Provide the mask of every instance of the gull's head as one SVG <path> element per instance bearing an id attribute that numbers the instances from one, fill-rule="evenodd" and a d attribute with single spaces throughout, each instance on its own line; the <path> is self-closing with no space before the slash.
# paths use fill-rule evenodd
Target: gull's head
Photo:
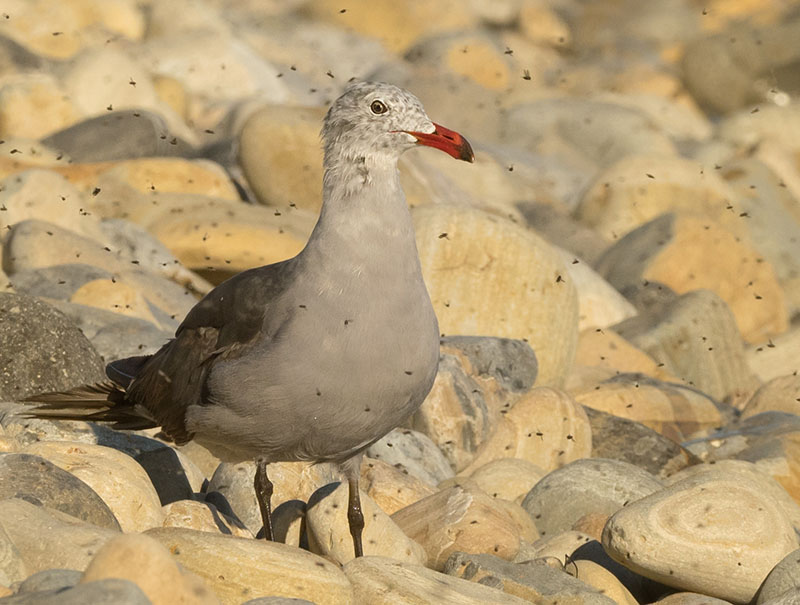
<path id="1" fill-rule="evenodd" d="M 326 116 L 322 134 L 325 148 L 326 162 L 345 157 L 356 159 L 372 156 L 382 156 L 394 161 L 406 150 L 417 145 L 425 145 L 439 149 L 458 159 L 472 162 L 474 158 L 471 146 L 461 135 L 432 122 L 419 101 L 413 94 L 391 84 L 372 82 L 358 82 L 349 86 L 345 91 L 331 106 Z"/>

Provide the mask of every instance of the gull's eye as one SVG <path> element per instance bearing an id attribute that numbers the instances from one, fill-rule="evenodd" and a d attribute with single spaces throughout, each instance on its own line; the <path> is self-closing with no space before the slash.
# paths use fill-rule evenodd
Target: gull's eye
<path id="1" fill-rule="evenodd" d="M 374 100 L 370 106 L 370 110 L 375 114 L 385 114 L 388 110 L 387 106 L 383 102 L 379 100 Z"/>

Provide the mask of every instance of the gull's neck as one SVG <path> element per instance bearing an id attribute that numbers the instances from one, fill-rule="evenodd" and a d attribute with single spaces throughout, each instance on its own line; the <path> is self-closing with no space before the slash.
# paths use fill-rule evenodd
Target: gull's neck
<path id="1" fill-rule="evenodd" d="M 320 216 L 304 252 L 321 258 L 326 264 L 332 260 L 348 258 L 353 262 L 365 263 L 384 259 L 402 263 L 410 262 L 415 267 L 419 266 L 413 226 L 406 200 L 400 184 L 396 154 L 382 153 L 369 154 L 339 153 L 335 149 L 326 149 L 323 183 L 323 203 Z"/>

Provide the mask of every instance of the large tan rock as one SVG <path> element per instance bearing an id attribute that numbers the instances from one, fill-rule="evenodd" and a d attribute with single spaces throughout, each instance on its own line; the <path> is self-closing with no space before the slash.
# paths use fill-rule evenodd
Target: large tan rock
<path id="1" fill-rule="evenodd" d="M 666 212 L 681 211 L 699 215 L 718 222 L 723 227 L 738 235 L 744 232 L 743 219 L 739 217 L 739 210 L 735 203 L 736 196 L 733 190 L 712 170 L 704 168 L 700 163 L 678 157 L 638 155 L 624 158 L 601 173 L 585 194 L 577 210 L 577 217 L 585 224 L 594 228 L 609 241 L 614 241 L 637 227 Z"/>
<path id="2" fill-rule="evenodd" d="M 152 73 L 176 78 L 192 96 L 193 101 L 190 105 L 189 118 L 198 128 L 215 127 L 232 103 L 243 99 L 256 98 L 268 103 L 285 103 L 289 97 L 287 84 L 280 77 L 278 68 L 241 40 L 243 27 L 236 32 L 226 31 L 220 28 L 211 36 L 207 30 L 181 30 L 165 35 L 150 38 L 139 47 L 139 61 Z M 204 65 L 206 69 L 197 69 L 197 65 Z"/>
<path id="3" fill-rule="evenodd" d="M 337 485 L 333 484 L 319 489 L 309 500 L 306 515 L 306 528 L 310 550 L 343 565 L 354 558 L 354 548 L 347 517 L 349 488 L 345 481 Z M 364 555 L 390 556 L 398 560 L 425 566 L 428 557 L 422 546 L 406 535 L 400 527 L 365 493 L 361 491 L 360 496 L 362 513 L 365 521 L 362 537 Z"/>
<path id="4" fill-rule="evenodd" d="M 109 179 L 126 185 L 141 193 L 177 193 L 202 195 L 232 201 L 240 201 L 240 197 L 234 184 L 224 169 L 213 161 L 160 157 L 158 158 L 141 158 L 112 163 L 104 163 L 76 165 L 73 174 L 65 174 L 69 180 L 90 185 L 87 179 L 82 179 L 78 167 L 83 166 L 86 173 L 90 174 L 94 168 L 98 174 L 103 174 Z M 96 198 L 98 204 L 106 199 L 98 194 Z M 133 212 L 134 208 L 126 209 Z"/>
<path id="5" fill-rule="evenodd" d="M 758 381 L 748 367 L 741 335 L 738 330 L 734 316 L 724 301 L 709 290 L 695 290 L 667 302 L 660 308 L 616 325 L 615 329 L 620 335 L 648 354 L 684 383 L 695 387 L 714 398 L 739 406 L 743 405 L 758 386 Z"/>
<path id="6" fill-rule="evenodd" d="M 133 40 L 138 40 L 144 35 L 145 19 L 140 6 L 129 0 L 76 0 L 66 3 L 55 0 L 35 0 L 30 2 L 14 2 L 4 9 L 14 17 L 0 21 L 0 33 L 8 36 L 23 46 L 38 54 L 57 59 L 64 59 L 91 45 L 101 45 L 113 35 L 120 35 Z"/>
<path id="7" fill-rule="evenodd" d="M 279 596 L 306 599 L 320 605 L 348 605 L 353 603 L 353 590 L 348 580 L 337 566 L 318 556 L 297 548 L 278 543 L 219 535 L 186 529 L 160 528 L 147 531 L 146 535 L 155 538 L 173 554 L 182 567 L 201 577 L 224 605 L 238 605 L 244 601 L 262 596 Z"/>
<path id="8" fill-rule="evenodd" d="M 578 301 L 575 286 L 567 278 L 567 271 L 558 253 L 546 242 L 532 232 L 510 222 L 477 210 L 441 206 L 416 208 L 413 214 L 422 268 L 442 332 L 446 334 L 481 334 L 526 339 L 535 350 L 539 364 L 538 383 L 544 385 L 562 383 L 572 361 L 578 335 Z"/>
<path id="9" fill-rule="evenodd" d="M 749 342 L 762 342 L 783 332 L 788 328 L 787 304 L 773 267 L 748 243 L 707 218 L 670 213 L 660 216 L 630 232 L 607 251 L 597 263 L 598 270 L 619 290 L 624 292 L 644 282 L 655 282 L 663 284 L 680 294 L 701 288 L 713 291 L 725 301 L 733 313 L 742 336 Z"/>
<path id="10" fill-rule="evenodd" d="M 778 504 L 765 495 L 758 484 L 746 481 L 739 475 L 729 478 L 708 479 L 702 476 L 685 479 L 661 491 L 630 504 L 612 516 L 603 531 L 603 547 L 612 557 L 637 573 L 679 589 L 699 592 L 736 603 L 750 603 L 768 572 L 787 554 L 797 548 L 798 542 L 794 529 Z"/>
<path id="11" fill-rule="evenodd" d="M 499 605 L 522 605 L 528 601 L 480 584 L 437 572 L 426 568 L 381 557 L 363 557 L 349 562 L 343 569 L 353 586 L 356 605 L 425 605 L 433 602 L 439 605 L 484 605 L 488 603 Z"/>
<path id="12" fill-rule="evenodd" d="M 481 208 L 524 224 L 524 220 L 517 206 L 520 200 L 537 199 L 544 197 L 542 180 L 539 174 L 528 174 L 524 166 L 508 164 L 500 154 L 494 155 L 491 149 L 478 149 L 473 163 L 455 162 L 451 157 L 436 150 L 422 148 L 402 156 L 399 165 L 401 181 L 410 206 L 454 198 L 456 202 Z M 421 191 L 415 194 L 414 188 L 425 187 L 427 191 L 424 199 Z M 475 143 L 472 133 L 468 131 L 471 142 Z M 448 196 L 443 187 L 450 190 Z M 429 173 L 432 178 L 425 178 Z M 431 191 L 437 193 L 433 197 Z"/>
<path id="13" fill-rule="evenodd" d="M 543 43 L 557 47 L 569 46 L 572 36 L 569 26 L 553 7 L 544 2 L 530 0 L 521 3 L 519 14 L 519 26 L 521 31 L 526 38 L 539 44 Z"/>
<path id="14" fill-rule="evenodd" d="M 524 223 L 522 215 L 508 198 L 512 195 L 509 190 L 518 190 L 519 184 L 514 182 L 498 185 L 498 195 L 490 193 L 494 185 L 501 177 L 498 172 L 509 174 L 506 169 L 494 162 L 490 156 L 478 152 L 479 167 L 474 163 L 454 162 L 452 157 L 432 148 L 421 148 L 403 155 L 398 163 L 401 184 L 409 206 L 438 205 L 463 206 L 480 209 L 492 214 L 507 218 L 513 222 Z M 476 168 L 476 172 L 470 172 L 470 177 L 463 177 L 464 169 Z M 480 181 L 483 186 L 472 188 L 475 181 Z"/>
<path id="15" fill-rule="evenodd" d="M 384 461 L 370 458 L 365 458 L 362 464 L 360 486 L 385 513 L 389 515 L 427 496 L 432 495 L 436 491 L 433 486 L 418 478 Z"/>
<path id="16" fill-rule="evenodd" d="M 125 51 L 119 46 L 105 46 L 87 49 L 77 55 L 66 66 L 62 78 L 64 88 L 69 98 L 84 115 L 91 116 L 98 115 L 116 109 L 147 109 L 159 114 L 169 126 L 170 131 L 188 141 L 194 141 L 196 136 L 158 95 L 153 85 L 150 73 L 143 65 L 139 57 L 135 61 L 131 53 Z"/>
<path id="17" fill-rule="evenodd" d="M 0 214 L 0 228 L 4 234 L 10 226 L 27 219 L 40 219 L 93 239 L 99 243 L 105 242 L 105 238 L 98 224 L 98 218 L 88 212 L 89 198 L 77 187 L 55 172 L 42 169 L 32 169 L 9 176 L 0 181 L 0 207 L 5 209 Z"/>
<path id="18" fill-rule="evenodd" d="M 159 324 L 149 307 L 148 302 L 139 290 L 132 286 L 116 279 L 112 283 L 111 279 L 98 279 L 87 282 L 75 291 L 70 298 L 70 302 L 94 307 L 149 321 L 155 325 Z"/>
<path id="19" fill-rule="evenodd" d="M 585 262 L 563 249 L 559 249 L 568 271 L 569 278 L 575 285 L 578 292 L 579 308 L 579 327 L 581 331 L 591 328 L 605 328 L 636 315 L 636 308 L 627 300 L 602 276 Z"/>
<path id="20" fill-rule="evenodd" d="M 342 27 L 350 28 L 361 34 L 379 39 L 389 49 L 398 53 L 406 51 L 415 41 L 441 32 L 467 29 L 476 23 L 476 19 L 466 4 L 451 0 L 435 3 L 430 3 L 423 0 L 412 0 L 408 2 L 398 3 L 388 0 L 357 0 L 350 3 L 345 10 L 334 0 L 317 0 L 308 4 L 306 10 L 314 17 Z"/>
<path id="21" fill-rule="evenodd" d="M 6 237 L 4 246 L 5 268 L 11 275 L 18 271 L 50 267 L 72 262 L 94 266 L 113 274 L 98 281 L 86 282 L 86 290 L 79 289 L 73 293 L 76 302 L 85 303 L 117 312 L 123 312 L 152 321 L 156 313 L 160 316 L 157 324 L 171 331 L 176 327 L 176 319 L 185 316 L 197 300 L 190 291 L 160 276 L 136 267 L 135 261 L 122 253 L 124 248 L 115 250 L 98 242 L 47 222 L 31 219 L 16 225 Z M 143 298 L 154 306 L 150 308 L 143 303 Z"/>
<path id="22" fill-rule="evenodd" d="M 493 497 L 514 501 L 520 500 L 546 473 L 544 469 L 525 459 L 508 457 L 494 460 L 476 468 L 469 476 L 481 490 Z"/>
<path id="23" fill-rule="evenodd" d="M 591 428 L 583 407 L 564 391 L 546 387 L 537 387 L 518 398 L 504 415 L 503 419 L 471 464 L 462 472 L 469 474 L 486 463 L 505 457 L 520 458 L 549 471 L 562 466 L 576 459 L 587 457 L 591 454 Z"/>
<path id="24" fill-rule="evenodd" d="M 490 497 L 479 490 L 469 490 L 456 486 L 438 492 L 394 513 L 392 518 L 406 534 L 425 548 L 430 568 L 440 570 L 451 553 L 457 551 L 490 553 L 505 559 L 511 559 L 517 554 L 520 544 L 520 529 L 505 510 Z"/>
<path id="25" fill-rule="evenodd" d="M 117 450 L 99 445 L 62 441 L 42 441 L 29 444 L 22 451 L 29 454 L 40 456 L 79 478 L 96 492 L 110 508 L 124 532 L 140 532 L 150 528 L 160 526 L 163 519 L 160 500 L 157 493 L 144 469 L 131 457 Z"/>
<path id="26" fill-rule="evenodd" d="M 5 79 L 0 89 L 0 136 L 40 139 L 55 131 L 62 129 L 79 120 L 80 114 L 53 77 L 44 73 L 18 74 L 14 77 Z"/>
<path id="27" fill-rule="evenodd" d="M 548 474 L 531 489 L 522 501 L 522 507 L 532 516 L 542 537 L 549 537 L 572 529 L 577 522 L 588 515 L 609 515 L 621 509 L 630 503 L 662 489 L 663 485 L 655 476 L 629 463 L 610 459 L 586 458 L 575 461 Z"/>
<path id="28" fill-rule="evenodd" d="M 512 76 L 512 62 L 488 36 L 482 36 L 473 32 L 449 33 L 428 38 L 413 47 L 407 55 L 418 68 L 436 72 L 442 68 L 458 78 L 468 79 L 485 88 L 497 91 L 508 89 Z"/>
<path id="29" fill-rule="evenodd" d="M 455 352 L 441 351 L 437 375 L 430 392 L 420 407 L 408 421 L 410 427 L 425 434 L 437 445 L 455 470 L 460 470 L 468 466 L 474 459 L 476 452 L 489 437 L 500 416 L 499 411 L 492 407 L 489 394 L 477 378 L 470 375 L 471 365 L 464 355 Z"/>
<path id="30" fill-rule="evenodd" d="M 246 538 L 254 538 L 253 534 L 238 521 L 222 513 L 212 503 L 193 500 L 177 500 L 162 507 L 164 517 L 162 526 L 166 528 L 183 528 L 229 535 Z"/>
<path id="31" fill-rule="evenodd" d="M 316 220 L 312 213 L 298 208 L 287 208 L 280 210 L 242 203 L 228 199 L 203 195 L 153 191 L 147 194 L 117 180 L 118 173 L 111 172 L 100 179 L 102 191 L 97 197 L 97 212 L 110 217 L 127 219 L 145 228 L 156 237 L 185 265 L 195 269 L 218 271 L 223 276 L 253 267 L 273 263 L 296 255 L 304 246 Z M 180 189 L 181 182 L 169 184 L 170 189 Z"/>
<path id="32" fill-rule="evenodd" d="M 319 129 L 325 114 L 324 108 L 296 107 L 281 105 L 270 105 L 257 110 L 245 122 L 239 138 L 239 161 L 246 178 L 261 203 L 282 208 L 294 204 L 299 207 L 318 213 L 322 202 L 322 151 L 319 141 Z"/>
<path id="33" fill-rule="evenodd" d="M 130 534 L 116 537 L 105 544 L 93 558 L 80 581 L 81 584 L 109 578 L 118 578 L 130 580 L 143 591 L 154 605 L 214 605 L 220 603 L 213 592 L 194 574 L 183 571 L 167 549 L 160 543 L 151 537 L 140 534 Z"/>
<path id="34" fill-rule="evenodd" d="M 761 381 L 768 381 L 778 377 L 800 372 L 800 328 L 794 327 L 767 343 L 751 346 L 745 351 L 747 366 Z"/>
<path id="35" fill-rule="evenodd" d="M 656 362 L 652 357 L 623 338 L 611 328 L 591 329 L 581 331 L 579 338 L 575 361 L 576 366 L 582 366 L 602 369 L 608 371 L 610 377 L 618 373 L 641 373 L 661 380 L 672 381 L 679 380 L 664 369 L 664 364 Z"/>
<path id="36" fill-rule="evenodd" d="M 650 381 L 640 379 L 638 375 L 632 374 L 627 376 L 612 378 L 594 385 L 587 385 L 572 394 L 577 402 L 588 407 L 638 422 L 675 441 L 682 442 L 698 431 L 718 426 L 723 423 L 722 415 L 712 400 L 696 390 L 654 380 Z"/>

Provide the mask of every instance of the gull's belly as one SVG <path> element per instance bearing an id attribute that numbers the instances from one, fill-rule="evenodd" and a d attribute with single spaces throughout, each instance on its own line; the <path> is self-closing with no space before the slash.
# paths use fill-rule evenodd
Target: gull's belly
<path id="1" fill-rule="evenodd" d="M 190 429 L 204 442 L 211 440 L 225 447 L 232 445 L 243 459 L 261 457 L 270 460 L 345 460 L 400 424 L 418 408 L 431 388 L 438 367 L 439 345 L 438 325 L 430 303 L 416 306 L 415 312 L 353 304 L 337 305 L 336 313 L 321 305 L 316 309 L 309 304 L 297 313 L 258 351 L 244 359 L 216 364 L 208 384 L 214 410 L 194 410 Z"/>
<path id="2" fill-rule="evenodd" d="M 303 410 L 313 410 L 313 414 L 297 420 L 305 436 L 306 448 L 316 457 L 341 457 L 341 452 L 350 452 L 379 438 L 402 422 L 418 408 L 431 388 L 438 364 L 438 329 L 431 309 L 430 314 L 411 314 L 399 323 L 389 318 L 379 322 L 364 322 L 360 327 L 355 320 L 325 335 L 319 343 L 319 355 L 302 365 L 301 371 L 309 378 L 311 388 L 304 398 Z M 330 430 L 343 425 L 347 430 Z"/>

